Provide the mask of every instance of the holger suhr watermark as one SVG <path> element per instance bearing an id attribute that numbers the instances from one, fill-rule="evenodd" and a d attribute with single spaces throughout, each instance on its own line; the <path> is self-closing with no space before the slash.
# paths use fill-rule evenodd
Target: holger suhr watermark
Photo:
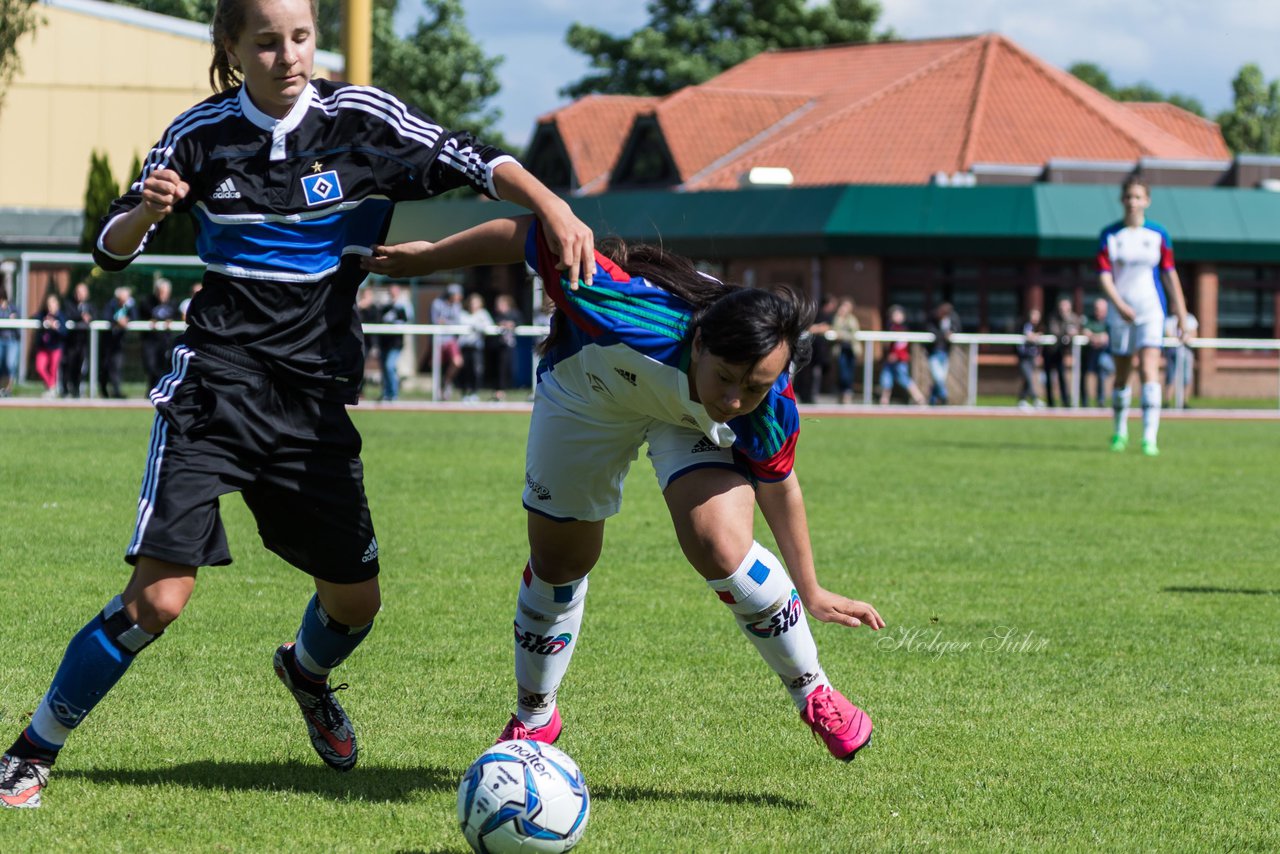
<path id="1" fill-rule="evenodd" d="M 898 651 L 928 655 L 937 660 L 947 655 L 976 651 L 991 653 L 1025 654 L 1043 652 L 1050 644 L 1049 639 L 1039 635 L 1033 630 L 1023 630 L 1009 626 L 998 626 L 979 639 L 955 639 L 944 637 L 944 630 L 934 625 L 926 628 L 898 626 L 896 632 L 878 638 L 875 645 L 883 651 Z"/>

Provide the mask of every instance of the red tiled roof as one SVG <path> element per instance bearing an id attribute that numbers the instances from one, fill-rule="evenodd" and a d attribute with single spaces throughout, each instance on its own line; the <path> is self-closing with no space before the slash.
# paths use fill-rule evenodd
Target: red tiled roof
<path id="1" fill-rule="evenodd" d="M 625 142 L 612 136 L 607 146 L 600 142 L 603 111 L 613 109 L 628 119 L 611 123 L 613 130 L 642 113 L 654 114 L 683 185 L 688 190 L 734 187 L 752 166 L 783 166 L 791 169 L 797 185 L 860 183 L 926 183 L 934 173 L 969 170 L 975 163 L 1042 164 L 1057 158 L 1132 161 L 1145 157 L 1191 160 L 1222 160 L 1231 157 L 1216 125 L 1171 105 L 1120 104 L 994 33 L 977 36 L 780 51 L 761 54 L 700 85 L 687 88 L 664 99 L 585 99 L 545 118 L 558 122 L 584 191 L 604 190 L 603 181 L 588 189 L 589 175 L 605 176 L 613 165 L 599 162 L 608 149 L 617 158 Z M 589 158 L 577 152 L 588 144 L 572 138 L 582 132 L 595 145 Z"/>
<path id="2" fill-rule="evenodd" d="M 579 186 L 585 190 L 594 184 L 601 190 L 620 153 L 636 116 L 643 112 L 649 112 L 660 99 L 655 97 L 589 95 L 555 111 L 539 116 L 538 124 L 554 124 L 567 151 Z"/>
<path id="3" fill-rule="evenodd" d="M 1209 152 L 1216 152 L 1215 158 L 1229 161 L 1233 155 L 1226 143 L 1216 122 L 1196 115 L 1169 103 L 1157 102 L 1131 102 L 1123 105 L 1129 110 L 1136 113 L 1145 120 L 1182 139 L 1198 149 Z"/>
<path id="4" fill-rule="evenodd" d="M 738 147 L 749 143 L 770 129 L 785 125 L 787 120 L 810 101 L 804 95 L 719 90 L 689 87 L 662 101 L 655 110 L 655 116 L 662 130 L 682 181 Z"/>

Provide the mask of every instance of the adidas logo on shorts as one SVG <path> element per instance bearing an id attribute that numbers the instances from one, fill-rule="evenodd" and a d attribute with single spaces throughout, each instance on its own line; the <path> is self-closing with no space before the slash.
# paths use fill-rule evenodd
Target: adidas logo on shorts
<path id="1" fill-rule="evenodd" d="M 376 540 L 376 536 L 371 540 L 362 557 L 362 563 L 367 563 L 378 558 L 378 548 Z"/>
<path id="2" fill-rule="evenodd" d="M 217 200 L 240 199 L 242 195 L 236 188 L 230 176 L 221 183 L 211 195 L 211 198 Z"/>
<path id="3" fill-rule="evenodd" d="M 721 448 L 705 436 L 700 438 L 698 442 L 692 447 L 690 452 L 695 454 L 698 453 L 719 451 Z"/>

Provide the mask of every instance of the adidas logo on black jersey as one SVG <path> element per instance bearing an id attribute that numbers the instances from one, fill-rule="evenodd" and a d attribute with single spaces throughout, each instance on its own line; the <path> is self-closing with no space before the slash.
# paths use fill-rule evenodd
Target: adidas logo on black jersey
<path id="1" fill-rule="evenodd" d="M 211 198 L 217 200 L 240 199 L 242 195 L 236 188 L 230 176 L 221 183 L 211 195 Z"/>
<path id="2" fill-rule="evenodd" d="M 700 438 L 698 442 L 691 448 L 691 453 L 699 453 L 717 451 L 721 450 L 717 445 L 705 436 Z"/>

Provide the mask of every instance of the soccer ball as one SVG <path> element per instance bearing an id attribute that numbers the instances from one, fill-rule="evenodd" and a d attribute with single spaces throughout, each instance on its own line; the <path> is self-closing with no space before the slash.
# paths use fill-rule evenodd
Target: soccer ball
<path id="1" fill-rule="evenodd" d="M 482 753 L 463 775 L 458 792 L 458 819 L 462 832 L 473 850 L 485 854 L 505 854 L 511 852 L 564 852 L 572 848 L 581 838 L 589 815 L 589 797 L 583 775 L 572 759 L 556 747 L 530 740 L 514 740 L 499 743 Z"/>

